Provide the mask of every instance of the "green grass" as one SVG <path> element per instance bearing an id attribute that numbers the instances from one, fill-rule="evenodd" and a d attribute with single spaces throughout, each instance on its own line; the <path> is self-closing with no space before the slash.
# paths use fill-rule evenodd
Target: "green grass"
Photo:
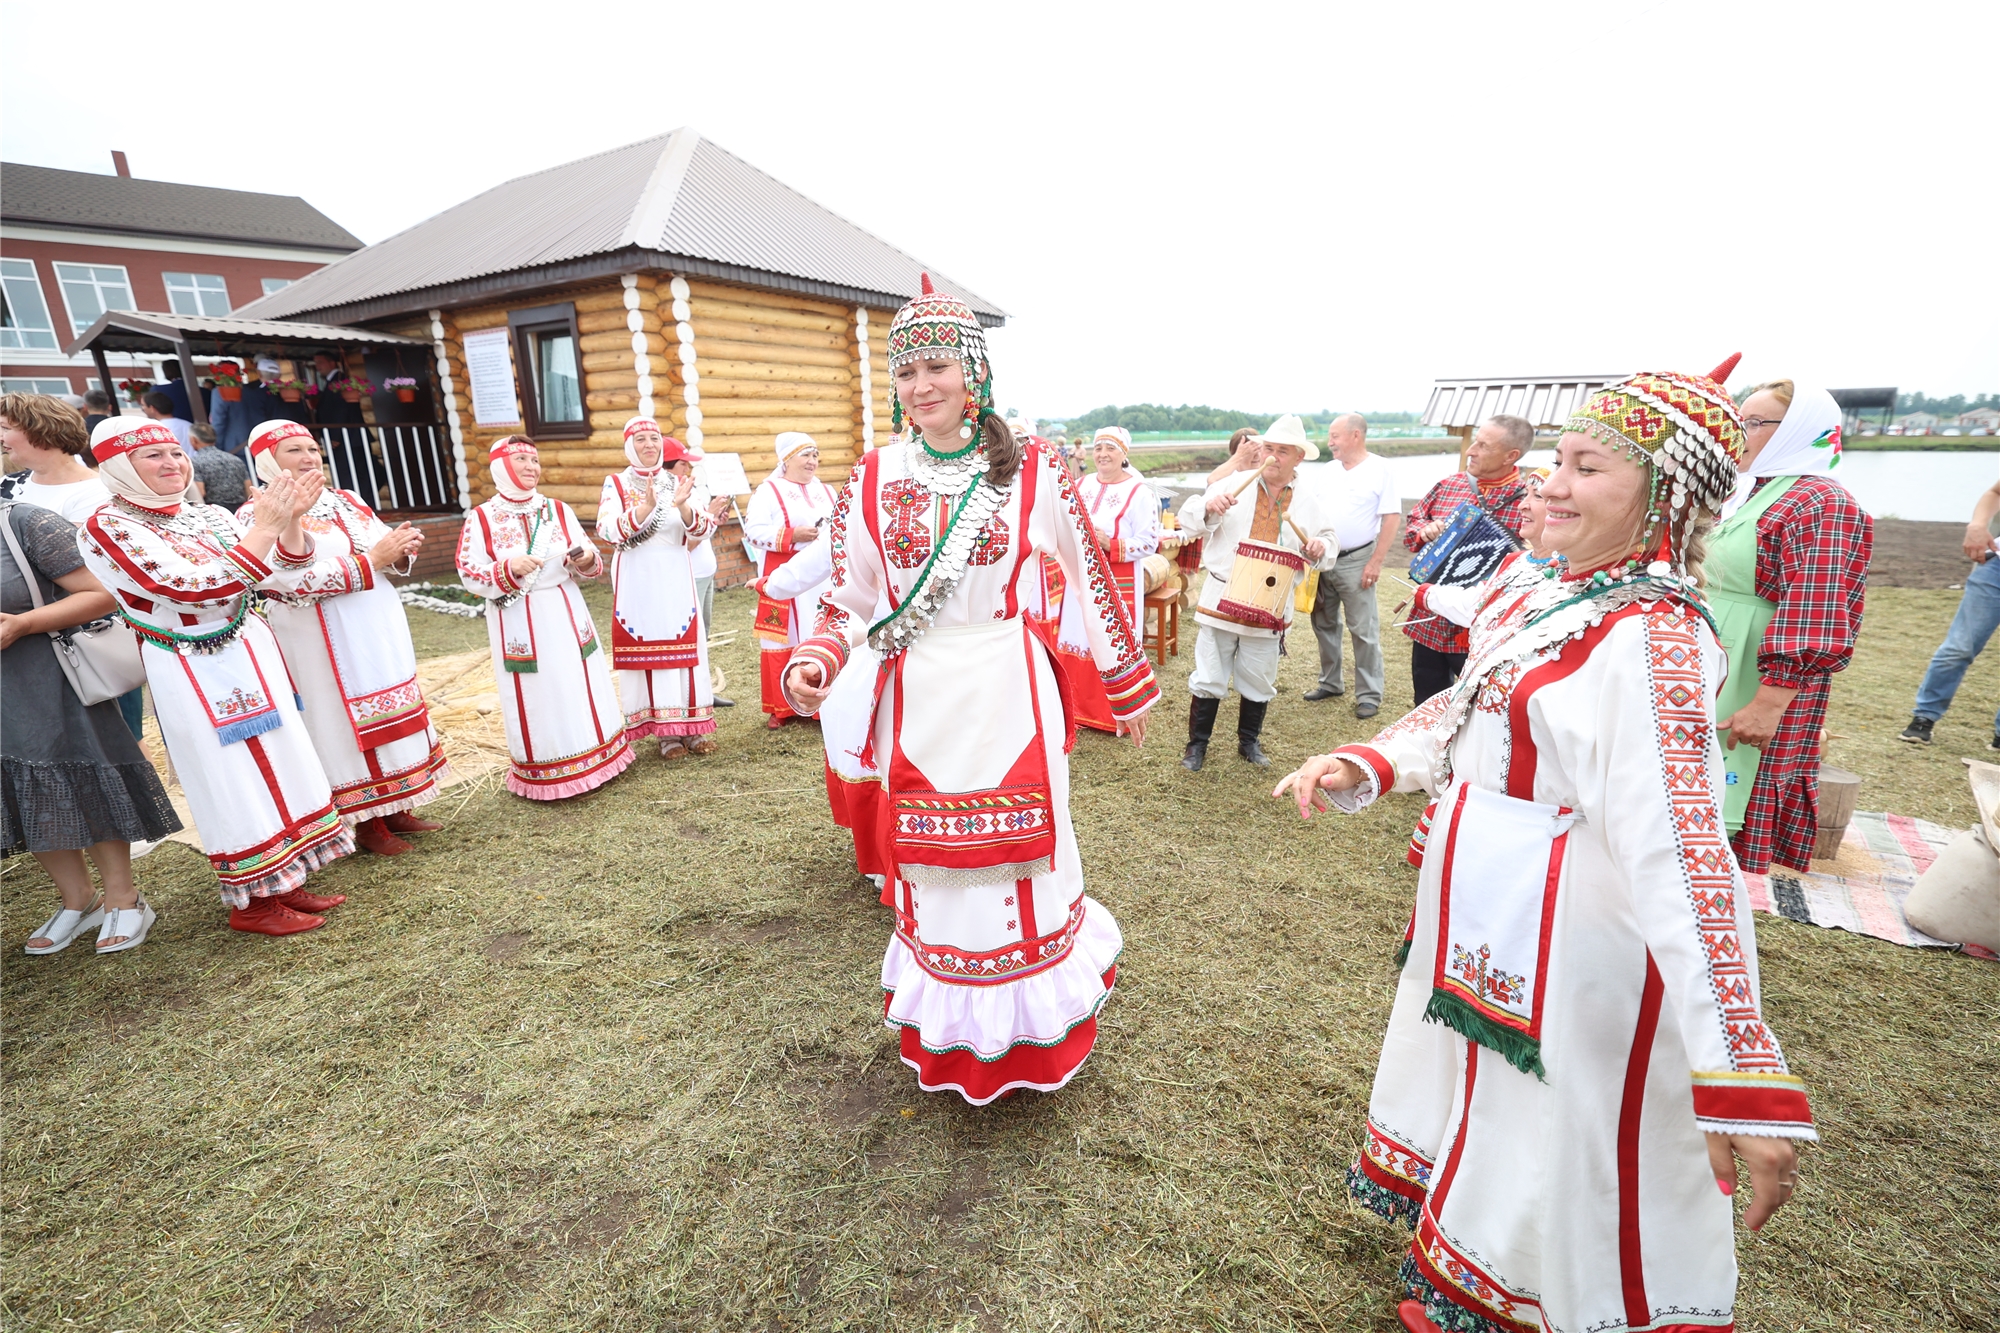
<path id="1" fill-rule="evenodd" d="M 549 808 L 485 787 L 437 803 L 449 826 L 394 862 L 356 855 L 316 877 L 316 889 L 354 895 L 322 931 L 282 942 L 228 933 L 203 858 L 174 844 L 138 864 L 160 924 L 133 954 L 24 959 L 16 950 L 53 895 L 39 869 L 17 858 L 4 873 L 4 1322 L 8 1330 L 1305 1329 L 1393 1330 L 1393 1276 L 1406 1236 L 1346 1202 L 1340 1180 L 1358 1142 L 1413 879 L 1401 853 L 1418 802 L 1396 797 L 1364 817 L 1300 823 L 1264 797 L 1272 780 L 1226 755 L 1197 777 L 1177 768 L 1192 626 L 1145 750 L 1087 733 L 1074 756 L 1074 812 L 1093 893 L 1118 915 L 1128 943 L 1094 1057 L 1067 1090 L 978 1109 L 918 1091 L 881 1022 L 877 975 L 889 924 L 824 811 L 817 729 L 761 730 L 752 684 L 736 688 L 717 757 L 666 766 L 650 755 L 603 792 Z M 1763 918 L 1758 923 L 1769 1017 L 1812 1089 L 1825 1143 L 1807 1154 L 1799 1200 L 1761 1235 L 1739 1232 L 1741 1329 L 1985 1329 L 2000 1318 L 2000 1185 L 1992 1145 L 2000 1101 L 2000 965 Z M 1979 753 L 2000 687 L 2000 653 L 1979 662 L 1929 751 L 1892 740 L 1955 594 L 1877 590 L 1860 656 L 1835 693 L 1832 759 L 1866 776 L 1861 803 L 1961 825 L 1973 817 L 1957 755 Z M 1280 765 L 1371 731 L 1343 705 L 1299 703 L 1313 670 L 1309 639 L 1286 659 L 1266 741 Z M 483 645 L 481 625 L 411 613 L 429 652 Z M 1405 640 L 1392 634 L 1388 717 L 1409 703 Z M 754 642 L 743 631 L 721 657 L 734 682 L 754 682 Z M 746 630 L 752 603 L 740 590 L 718 596 L 718 620 Z"/>

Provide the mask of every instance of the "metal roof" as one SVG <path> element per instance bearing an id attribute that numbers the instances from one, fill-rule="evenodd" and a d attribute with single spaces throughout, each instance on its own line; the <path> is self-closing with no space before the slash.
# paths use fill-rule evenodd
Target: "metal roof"
<path id="1" fill-rule="evenodd" d="M 106 313 L 68 345 L 64 354 L 73 356 L 83 350 L 152 352 L 173 351 L 182 340 L 194 346 L 195 351 L 237 355 L 267 347 L 301 344 L 317 346 L 365 344 L 429 347 L 420 340 L 350 328 L 308 323 L 227 317 L 200 317 L 157 312 L 110 311 Z"/>
<path id="2" fill-rule="evenodd" d="M 918 291 L 922 262 L 847 221 L 687 128 L 505 182 L 244 307 L 262 318 L 309 314 L 339 320 L 377 318 L 636 269 L 664 269 L 885 308 L 896 307 Z M 1006 312 L 933 269 L 928 269 L 937 288 L 962 297 L 988 325 L 1004 322 Z"/>
<path id="3" fill-rule="evenodd" d="M 1537 429 L 1558 429 L 1589 393 L 1626 377 L 1622 373 L 1504 378 L 1437 379 L 1422 418 L 1422 425 L 1466 429 L 1498 413 L 1527 418 Z"/>
<path id="4" fill-rule="evenodd" d="M 23 224 L 347 252 L 361 250 L 363 242 L 301 198 L 0 162 L 0 220 Z"/>
<path id="5" fill-rule="evenodd" d="M 1850 412 L 1866 409 L 1881 409 L 1893 411 L 1898 395 L 1898 389 L 1894 387 L 1872 387 L 1851 389 L 1834 389 L 1829 391 L 1839 407 Z"/>

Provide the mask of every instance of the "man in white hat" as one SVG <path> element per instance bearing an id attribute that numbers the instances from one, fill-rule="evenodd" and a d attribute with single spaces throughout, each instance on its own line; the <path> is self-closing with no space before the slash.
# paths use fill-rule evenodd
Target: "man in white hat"
<path id="1" fill-rule="evenodd" d="M 1198 629 L 1194 669 L 1190 677 L 1191 704 L 1188 743 L 1181 763 L 1192 772 L 1201 770 L 1222 699 L 1233 683 L 1241 699 L 1237 727 L 1239 755 L 1261 768 L 1269 764 L 1258 743 L 1269 701 L 1274 697 L 1282 638 L 1292 619 L 1292 597 L 1255 603 L 1227 596 L 1242 542 L 1262 543 L 1275 572 L 1288 566 L 1330 568 L 1337 556 L 1336 516 L 1309 487 L 1295 485 L 1299 464 L 1320 457 L 1296 414 L 1279 417 L 1254 442 L 1265 447 L 1264 465 L 1247 479 L 1234 472 L 1183 504 L 1179 517 L 1181 528 L 1204 541 L 1203 566 L 1208 574 L 1196 610 Z"/>

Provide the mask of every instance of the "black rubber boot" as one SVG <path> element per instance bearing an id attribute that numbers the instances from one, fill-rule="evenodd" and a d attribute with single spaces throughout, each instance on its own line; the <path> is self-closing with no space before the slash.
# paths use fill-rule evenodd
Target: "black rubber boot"
<path id="1" fill-rule="evenodd" d="M 1194 696 L 1191 699 L 1189 722 L 1189 740 L 1181 762 L 1190 772 L 1199 772 L 1203 766 L 1219 709 L 1220 700 Z"/>
<path id="2" fill-rule="evenodd" d="M 1269 705 L 1269 701 L 1259 702 L 1246 699 L 1240 699 L 1238 731 L 1240 756 L 1257 767 L 1269 767 L 1270 761 L 1258 743 L 1262 728 Z"/>

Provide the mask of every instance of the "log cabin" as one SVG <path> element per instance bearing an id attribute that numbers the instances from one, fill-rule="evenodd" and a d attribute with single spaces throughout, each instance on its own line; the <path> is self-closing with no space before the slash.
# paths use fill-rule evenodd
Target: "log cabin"
<path id="1" fill-rule="evenodd" d="M 634 413 L 657 416 L 665 429 L 711 456 L 734 455 L 752 487 L 774 469 L 776 434 L 796 429 L 814 435 L 822 452 L 821 477 L 837 487 L 862 453 L 888 439 L 890 419 L 886 337 L 889 319 L 928 270 L 936 287 L 964 298 L 989 328 L 1004 323 L 1005 312 L 945 275 L 831 212 L 687 128 L 505 182 L 292 284 L 236 313 L 246 318 L 343 326 L 423 340 L 434 355 L 424 374 L 450 438 L 460 507 L 467 510 L 493 494 L 485 459 L 492 441 L 518 431 L 536 438 L 544 465 L 543 489 L 593 519 L 604 476 L 623 468 L 622 426 Z M 715 543 L 725 585 L 750 577 L 733 525 Z"/>

